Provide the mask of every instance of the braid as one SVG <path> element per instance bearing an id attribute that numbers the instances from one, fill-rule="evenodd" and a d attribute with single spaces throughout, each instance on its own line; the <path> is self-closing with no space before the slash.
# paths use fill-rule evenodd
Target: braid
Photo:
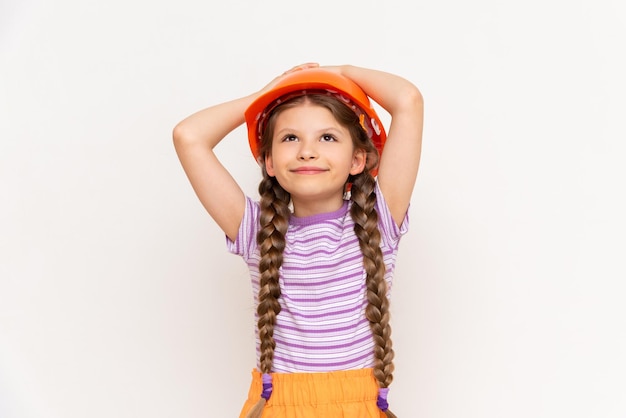
<path id="1" fill-rule="evenodd" d="M 260 370 L 265 376 L 270 374 L 272 369 L 275 345 L 273 334 L 277 316 L 282 309 L 278 300 L 281 294 L 279 283 L 279 270 L 283 261 L 283 253 L 285 246 L 285 235 L 287 231 L 290 212 L 288 205 L 290 201 L 290 194 L 279 185 L 275 178 L 269 177 L 263 167 L 263 179 L 260 183 L 258 189 L 260 196 L 260 228 L 256 238 L 260 251 L 259 273 L 260 271 L 258 302 L 257 310 L 260 345 Z M 271 383 L 269 393 L 266 393 L 266 386 L 259 401 L 248 411 L 246 418 L 260 418 L 271 393 Z"/>
<path id="2" fill-rule="evenodd" d="M 271 373 L 275 343 L 273 337 L 273 332 L 276 321 L 276 316 L 280 313 L 281 309 L 278 299 L 281 293 L 279 285 L 279 269 L 283 261 L 283 254 L 290 211 L 288 207 L 290 196 L 277 182 L 274 178 L 265 175 L 259 186 L 261 212 L 260 217 L 260 229 L 257 236 L 257 242 L 259 246 L 261 259 L 259 264 L 260 278 L 257 313 L 260 344 L 260 364 L 262 373 Z"/>
<path id="3" fill-rule="evenodd" d="M 353 182 L 351 188 L 351 199 L 353 203 L 351 207 L 351 215 L 355 223 L 354 231 L 359 240 L 360 247 L 363 254 L 363 262 L 366 275 L 367 301 L 366 316 L 369 321 L 374 340 L 374 364 L 373 373 L 379 384 L 379 388 L 386 388 L 392 383 L 394 366 L 393 361 L 394 353 L 392 348 L 389 307 L 389 301 L 387 297 L 387 284 L 385 280 L 385 266 L 382 251 L 380 247 L 381 237 L 378 227 L 378 215 L 375 209 L 376 198 L 375 189 L 375 180 L 366 169 L 364 172 L 353 177 Z M 387 417 L 396 417 L 391 411 L 386 410 Z"/>

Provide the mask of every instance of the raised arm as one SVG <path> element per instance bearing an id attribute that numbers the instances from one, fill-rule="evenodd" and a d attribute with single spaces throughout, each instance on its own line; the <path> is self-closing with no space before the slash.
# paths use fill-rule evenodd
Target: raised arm
<path id="1" fill-rule="evenodd" d="M 378 182 L 388 204 L 392 215 L 398 225 L 402 222 L 409 205 L 417 174 L 420 160 L 423 123 L 423 101 L 421 93 L 415 85 L 403 78 L 393 74 L 354 66 L 347 65 L 333 68 L 356 82 L 369 96 L 386 110 L 391 116 L 391 122 L 378 170 Z"/>
<path id="2" fill-rule="evenodd" d="M 283 75 L 306 68 L 318 66 L 314 63 L 305 63 L 289 70 L 274 79 L 262 89 L 254 94 L 207 108 L 193 114 L 177 124 L 173 131 L 173 139 L 177 154 L 196 194 L 209 214 L 232 241 L 236 239 L 245 208 L 245 198 L 242 190 L 230 174 L 217 158 L 213 150 L 216 145 L 228 134 L 244 122 L 244 112 L 254 99 L 277 83 Z M 242 154 L 252 157 L 249 153 L 247 141 L 242 142 Z"/>
<path id="3" fill-rule="evenodd" d="M 246 97 L 216 105 L 205 109 L 193 114 L 177 124 L 173 131 L 173 138 L 176 151 L 187 176 L 196 194 L 207 211 L 230 239 L 235 240 L 242 219 L 245 206 L 245 197 L 240 187 L 217 158 L 213 149 L 226 135 L 244 122 L 244 111 L 255 96 L 251 95 Z"/>

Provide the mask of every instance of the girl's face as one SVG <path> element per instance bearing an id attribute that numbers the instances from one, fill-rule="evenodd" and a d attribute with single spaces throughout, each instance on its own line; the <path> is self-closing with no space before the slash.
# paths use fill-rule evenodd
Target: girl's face
<path id="1" fill-rule="evenodd" d="M 275 177 L 281 186 L 291 194 L 296 216 L 305 216 L 337 210 L 343 203 L 344 188 L 349 175 L 359 174 L 365 167 L 366 155 L 364 151 L 355 149 L 348 129 L 338 123 L 330 111 L 324 107 L 306 102 L 300 105 L 283 110 L 276 118 L 271 152 L 265 159 L 267 175 Z"/>

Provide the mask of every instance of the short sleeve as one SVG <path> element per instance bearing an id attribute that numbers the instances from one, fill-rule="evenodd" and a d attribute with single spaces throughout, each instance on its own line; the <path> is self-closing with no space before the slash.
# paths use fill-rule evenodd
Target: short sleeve
<path id="1" fill-rule="evenodd" d="M 377 198 L 376 203 L 376 207 L 379 217 L 379 227 L 384 241 L 389 242 L 393 246 L 397 245 L 401 237 L 408 232 L 409 220 L 408 209 L 401 224 L 397 225 L 392 216 L 389 208 L 379 185 L 378 181 L 376 181 L 376 188 L 375 190 Z"/>
<path id="2" fill-rule="evenodd" d="M 241 222 L 236 240 L 233 241 L 226 235 L 226 243 L 228 251 L 234 254 L 242 256 L 246 260 L 250 258 L 250 256 L 255 250 L 257 246 L 256 241 L 256 236 L 259 229 L 259 221 L 260 207 L 258 202 L 255 202 L 248 197 L 246 197 L 246 204 L 243 217 Z"/>

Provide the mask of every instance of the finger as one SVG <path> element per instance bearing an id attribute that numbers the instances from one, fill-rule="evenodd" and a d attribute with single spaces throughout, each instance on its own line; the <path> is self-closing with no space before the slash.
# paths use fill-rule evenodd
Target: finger
<path id="1" fill-rule="evenodd" d="M 283 73 L 283 75 L 297 71 L 309 68 L 316 68 L 320 66 L 318 65 L 320 64 L 311 62 L 312 63 L 306 63 L 295 66 L 288 70 Z"/>

